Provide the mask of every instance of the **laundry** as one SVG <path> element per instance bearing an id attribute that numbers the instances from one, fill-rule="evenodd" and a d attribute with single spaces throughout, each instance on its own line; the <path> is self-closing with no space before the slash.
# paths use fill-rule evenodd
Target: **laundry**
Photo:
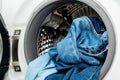
<path id="1" fill-rule="evenodd" d="M 50 58 L 49 54 L 47 53 L 45 54 L 41 56 L 40 56 L 36 59 L 31 62 L 30 63 L 28 67 L 27 74 L 26 72 L 25 80 L 43 80 L 49 75 L 57 72 L 57 71 L 53 62 Z"/>
<path id="2" fill-rule="evenodd" d="M 56 69 L 59 71 L 56 73 L 48 76 L 45 80 L 98 80 L 100 72 L 100 70 L 102 66 L 105 59 L 106 53 L 107 55 L 108 45 L 108 38 L 106 30 L 102 35 L 96 33 L 95 29 L 94 28 L 92 23 L 89 18 L 84 16 L 85 17 L 78 18 L 74 20 L 73 21 L 73 22 L 67 36 L 60 42 L 59 42 L 55 48 L 53 48 L 48 52 L 49 54 L 56 66 Z M 93 53 L 92 54 L 88 54 L 89 50 Z M 99 52 L 101 48 L 105 48 L 100 51 L 102 52 Z"/>
<path id="3" fill-rule="evenodd" d="M 97 31 L 99 31 L 100 33 L 101 28 L 100 28 L 97 30 L 93 27 L 99 24 L 94 24 L 93 26 L 93 21 L 95 20 L 90 20 L 90 18 L 86 16 L 84 16 L 79 18 L 73 20 L 73 21 L 66 37 L 59 42 L 58 42 L 56 46 L 52 48 L 45 54 L 41 56 L 34 60 L 29 64 L 25 79 L 26 80 L 98 80 L 101 68 L 103 64 L 107 54 L 108 48 L 108 36 L 107 31 L 102 32 L 102 34 L 98 34 Z"/>
<path id="4" fill-rule="evenodd" d="M 97 33 L 100 34 L 101 34 L 106 31 L 105 25 L 104 24 L 101 19 L 100 19 L 96 17 L 89 16 L 89 18 L 92 22 Z"/>

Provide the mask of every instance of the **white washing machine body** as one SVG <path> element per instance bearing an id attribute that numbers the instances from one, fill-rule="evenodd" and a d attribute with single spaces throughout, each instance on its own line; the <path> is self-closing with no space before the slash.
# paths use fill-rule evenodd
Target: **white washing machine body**
<path id="1" fill-rule="evenodd" d="M 15 51 L 17 52 L 17 60 L 15 60 L 13 59 L 14 55 L 14 50 L 11 49 L 11 57 L 10 68 L 9 66 L 8 76 L 5 77 L 9 79 L 10 80 L 23 80 L 25 75 L 28 63 L 28 61 L 26 55 L 25 44 L 26 32 L 30 32 L 28 30 L 28 26 L 30 26 L 33 19 L 39 12 L 40 10 L 50 3 L 58 1 L 56 0 L 24 0 L 18 1 L 20 0 L 14 0 L 10 2 L 6 2 L 8 1 L 6 0 L 4 0 L 4 6 L 3 13 L 5 17 L 6 15 L 6 22 L 11 26 L 9 30 L 11 31 L 11 33 L 12 37 L 11 37 L 13 41 L 12 45 L 16 47 L 17 47 Z M 110 30 L 108 30 L 109 36 L 111 40 L 110 46 L 111 46 L 110 50 L 109 51 L 109 55 L 106 57 L 110 59 L 106 59 L 105 66 L 103 66 L 102 71 L 104 74 L 101 74 L 102 78 L 104 76 L 103 80 L 116 80 L 120 79 L 119 75 L 120 71 L 119 69 L 120 65 L 120 60 L 119 62 L 120 56 L 120 51 L 119 47 L 120 41 L 120 36 L 119 38 L 120 30 L 119 32 L 120 26 L 119 28 L 120 22 L 120 1 L 118 0 L 77 0 L 89 5 L 96 10 L 102 19 L 105 19 L 102 21 L 107 23 L 104 24 L 106 24 Z M 13 13 L 10 9 L 9 11 L 9 7 L 14 9 L 15 7 L 15 10 L 13 10 Z M 8 15 L 11 14 L 10 18 L 8 20 Z M 108 26 L 109 24 L 113 26 L 111 27 Z M 9 5 L 5 5 L 6 3 L 10 4 Z M 14 3 L 11 2 L 15 1 Z M 13 6 L 10 5 L 14 4 Z M 105 73 L 106 73 L 108 74 L 105 75 Z M 108 21 L 110 21 L 110 22 L 106 22 Z M 13 42 L 15 41 L 16 43 Z M 113 42 L 112 40 L 113 38 Z"/>

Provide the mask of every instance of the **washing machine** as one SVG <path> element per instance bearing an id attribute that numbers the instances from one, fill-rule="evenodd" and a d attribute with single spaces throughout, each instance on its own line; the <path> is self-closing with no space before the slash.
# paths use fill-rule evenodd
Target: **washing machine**
<path id="1" fill-rule="evenodd" d="M 119 28 L 120 22 L 119 24 L 120 18 L 120 1 L 118 0 L 23 0 L 19 1 L 17 0 L 16 2 L 12 3 L 12 1 L 10 1 L 10 7 L 12 4 L 16 4 L 12 6 L 13 10 L 15 7 L 15 11 L 11 12 L 8 7 L 4 13 L 5 13 L 4 15 L 6 14 L 6 16 L 14 12 L 14 15 L 12 16 L 12 24 L 11 24 L 13 32 L 11 34 L 11 52 L 9 69 L 5 78 L 5 80 L 24 80 L 28 64 L 33 60 L 39 56 L 42 55 L 40 49 L 42 47 L 40 41 L 40 37 L 43 24 L 44 25 L 49 25 L 56 26 L 53 28 L 57 28 L 59 24 L 59 23 L 63 22 L 67 20 L 68 21 L 63 27 L 63 28 L 71 23 L 72 19 L 82 16 L 92 16 L 99 17 L 103 22 L 108 33 L 109 41 L 109 46 L 107 56 L 103 66 L 100 73 L 100 80 L 116 80 L 120 79 L 119 75 L 120 71 L 119 69 L 120 65 L 120 60 L 119 62 L 120 54 L 119 56 L 120 51 L 119 47 L 120 41 L 119 33 L 120 34 Z M 52 22 L 49 21 L 52 20 L 58 20 L 58 23 Z M 7 3 L 7 0 L 6 0 L 4 1 L 4 5 Z M 8 10 L 9 13 L 6 13 L 5 14 Z M 11 21 L 11 20 L 8 20 L 8 22 Z M 12 0 L 14 1 L 16 0 Z"/>

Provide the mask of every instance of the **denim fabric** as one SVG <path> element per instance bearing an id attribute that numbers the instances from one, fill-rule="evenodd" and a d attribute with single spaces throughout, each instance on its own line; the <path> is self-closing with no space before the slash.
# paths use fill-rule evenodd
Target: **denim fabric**
<path id="1" fill-rule="evenodd" d="M 97 33 L 101 34 L 105 31 L 106 31 L 105 25 L 104 24 L 101 19 L 95 17 L 89 16 L 89 18 L 93 24 L 95 29 Z"/>
<path id="2" fill-rule="evenodd" d="M 91 66 L 84 69 L 78 68 L 79 67 L 74 67 L 70 69 L 65 73 L 65 71 L 56 73 L 54 74 L 50 74 L 52 75 L 47 76 L 45 80 L 98 80 L 99 72 L 102 65 L 98 66 Z"/>
<path id="3" fill-rule="evenodd" d="M 50 75 L 45 78 L 45 80 L 98 80 L 99 75 L 100 71 L 101 68 L 104 62 L 108 49 L 108 35 L 106 31 L 102 34 L 98 34 L 95 29 L 93 24 L 89 18 L 85 16 L 78 18 L 74 20 L 73 21 L 69 31 L 66 37 L 57 44 L 56 47 L 53 48 L 48 51 L 50 52 L 48 52 L 55 65 L 55 66 L 58 71 L 57 73 Z"/>
<path id="4" fill-rule="evenodd" d="M 34 60 L 29 64 L 25 78 L 25 80 L 97 80 L 99 76 L 100 70 L 104 62 L 108 49 L 108 35 L 106 31 L 101 34 L 98 34 L 96 31 L 95 26 L 97 27 L 98 24 L 97 23 L 93 25 L 93 21 L 95 20 L 90 20 L 90 18 L 84 16 L 74 20 L 69 30 L 67 35 L 64 39 L 57 43 L 57 45 L 49 50 L 49 52 L 41 56 Z M 101 30 L 100 28 L 99 30 Z"/>
<path id="5" fill-rule="evenodd" d="M 51 61 L 49 56 L 47 52 L 46 54 L 43 55 L 38 57 L 38 58 L 29 63 L 29 65 L 26 73 L 25 80 L 43 80 L 49 75 L 57 72 L 57 71 L 53 62 L 54 61 Z"/>

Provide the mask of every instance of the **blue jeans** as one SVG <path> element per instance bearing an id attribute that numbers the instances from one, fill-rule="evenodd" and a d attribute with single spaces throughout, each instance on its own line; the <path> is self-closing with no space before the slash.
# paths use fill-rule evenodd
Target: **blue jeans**
<path id="1" fill-rule="evenodd" d="M 29 64 L 25 79 L 26 80 L 97 80 L 99 76 L 100 70 L 104 62 L 108 49 L 108 35 L 106 31 L 101 34 L 98 34 L 96 31 L 94 26 L 98 26 L 97 25 L 93 24 L 92 20 L 85 16 L 73 20 L 73 21 L 71 26 L 66 37 L 64 39 L 57 43 L 57 45 L 49 50 L 47 54 L 41 56 L 34 60 Z"/>
<path id="2" fill-rule="evenodd" d="M 57 71 L 54 64 L 52 60 L 50 60 L 50 57 L 48 53 L 47 53 L 43 55 L 38 57 L 38 58 L 29 63 L 29 65 L 26 73 L 25 80 L 43 80 L 49 75 L 57 72 Z"/>
<path id="3" fill-rule="evenodd" d="M 49 52 L 48 52 L 51 58 L 55 64 L 57 66 L 55 66 L 58 71 L 57 73 L 47 76 L 45 80 L 98 80 L 99 75 L 100 71 L 101 68 L 104 62 L 108 49 L 108 36 L 106 31 L 102 34 L 98 34 L 95 29 L 93 24 L 89 18 L 85 16 L 83 17 L 78 18 L 74 20 L 67 35 L 64 39 L 57 44 L 57 46 L 49 50 Z"/>
<path id="4" fill-rule="evenodd" d="M 87 18 L 89 18 L 94 26 L 95 29 L 98 34 L 103 34 L 106 30 L 105 26 L 101 19 L 94 17 L 90 16 Z"/>

